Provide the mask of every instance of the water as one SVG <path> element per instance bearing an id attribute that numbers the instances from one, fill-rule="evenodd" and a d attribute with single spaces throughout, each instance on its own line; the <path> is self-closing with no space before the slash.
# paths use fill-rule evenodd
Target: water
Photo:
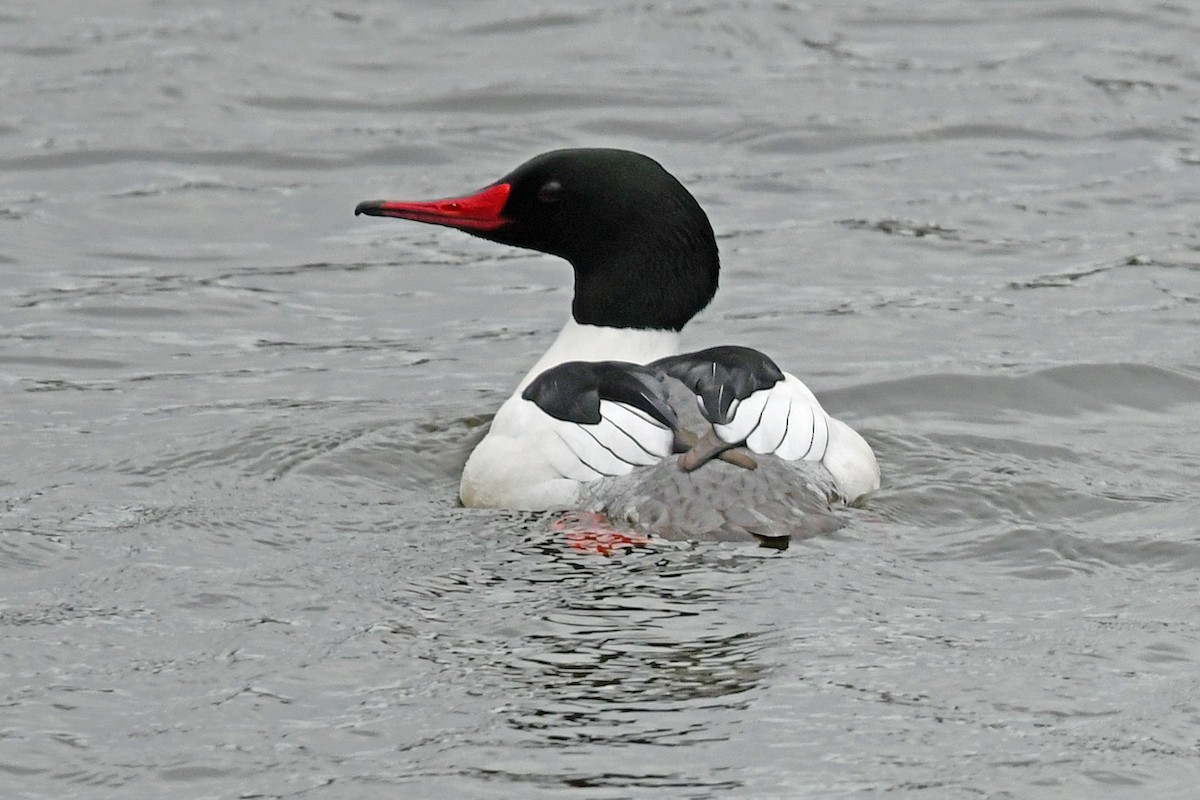
<path id="1" fill-rule="evenodd" d="M 0 632 L 0 769 L 6 797 L 470 797 L 474 798 L 1193 797 L 1200 772 L 1200 356 L 1200 61 L 1200 11 L 1185 3 L 576 3 L 173 3 L 106 0 L 8 7 L 0 18 Z M 554 334 L 566 315 L 569 271 L 560 262 L 420 226 L 351 216 L 362 198 L 441 196 L 482 186 L 537 152 L 566 145 L 623 146 L 653 154 L 692 188 L 713 217 L 724 255 L 723 291 L 688 331 L 689 344 L 739 343 L 765 348 L 876 446 L 886 483 L 838 534 L 773 553 L 733 545 L 673 546 L 605 558 L 574 553 L 533 517 L 457 509 L 456 474 L 483 422 Z"/>

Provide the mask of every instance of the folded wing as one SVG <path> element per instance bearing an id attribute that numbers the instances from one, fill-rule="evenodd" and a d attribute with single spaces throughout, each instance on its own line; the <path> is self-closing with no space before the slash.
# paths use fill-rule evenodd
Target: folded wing
<path id="1" fill-rule="evenodd" d="M 821 461 L 825 455 L 829 441 L 829 419 L 814 396 L 801 381 L 781 370 L 769 357 L 754 349 L 735 346 L 721 346 L 663 359 L 649 366 L 683 383 L 695 395 L 701 412 L 722 441 L 732 444 L 743 444 L 757 454 L 773 454 L 786 460 Z"/>
<path id="2" fill-rule="evenodd" d="M 678 421 L 660 377 L 653 370 L 623 362 L 567 362 L 545 371 L 527 386 L 521 396 L 543 412 L 537 420 L 547 459 L 562 476 L 581 481 L 628 474 L 636 467 L 653 465 L 671 455 Z"/>

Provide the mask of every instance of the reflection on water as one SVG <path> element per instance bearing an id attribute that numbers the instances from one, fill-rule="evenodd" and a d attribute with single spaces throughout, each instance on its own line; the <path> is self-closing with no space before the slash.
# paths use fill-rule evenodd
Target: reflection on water
<path id="1" fill-rule="evenodd" d="M 428 644 L 421 656 L 436 665 L 445 703 L 488 709 L 490 723 L 469 737 L 477 746 L 518 748 L 512 759 L 463 771 L 467 775 L 485 775 L 521 783 L 603 787 L 693 786 L 714 789 L 738 783 L 728 779 L 702 779 L 665 767 L 662 757 L 647 758 L 643 751 L 725 741 L 773 669 L 771 651 L 782 639 L 774 620 L 757 616 L 755 594 L 764 588 L 757 568 L 763 560 L 741 548 L 694 548 L 682 545 L 640 549 L 613 560 L 578 554 L 558 537 L 534 534 L 485 563 L 414 580 L 389 600 L 397 610 L 385 629 Z M 619 773 L 598 773 L 588 767 L 586 754 L 594 747 L 628 749 L 630 756 Z"/>

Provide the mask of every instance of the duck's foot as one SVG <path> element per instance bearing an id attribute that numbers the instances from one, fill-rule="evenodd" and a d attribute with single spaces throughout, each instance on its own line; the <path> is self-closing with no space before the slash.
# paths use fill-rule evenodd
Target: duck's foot
<path id="1" fill-rule="evenodd" d="M 563 512 L 550 521 L 550 529 L 564 533 L 568 543 L 573 549 L 586 553 L 607 556 L 622 551 L 650 544 L 650 537 L 629 529 L 617 529 L 606 515 L 598 512 L 578 512 Z"/>

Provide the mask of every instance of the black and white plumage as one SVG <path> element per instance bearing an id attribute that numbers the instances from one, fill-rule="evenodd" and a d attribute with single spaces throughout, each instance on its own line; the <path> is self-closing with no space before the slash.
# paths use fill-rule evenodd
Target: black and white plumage
<path id="1" fill-rule="evenodd" d="M 659 376 L 650 369 L 626 362 L 591 362 L 575 361 L 558 365 L 539 374 L 522 392 L 521 399 L 530 402 L 548 417 L 544 423 L 571 455 L 556 447 L 547 451 L 558 471 L 565 476 L 582 482 L 605 476 L 625 475 L 636 468 L 656 465 L 671 455 L 679 422 Z"/>
<path id="2" fill-rule="evenodd" d="M 664 536 L 741 539 L 752 536 L 765 544 L 783 547 L 790 538 L 828 532 L 839 525 L 828 504 L 840 495 L 833 477 L 820 462 L 828 443 L 828 426 L 804 396 L 796 403 L 787 377 L 766 355 L 748 348 L 723 347 L 663 358 L 644 366 L 623 362 L 566 362 L 542 372 L 522 391 L 522 399 L 533 403 L 552 420 L 547 423 L 566 448 L 553 450 L 556 468 L 583 484 L 576 505 L 606 513 L 614 522 L 647 528 Z M 707 452 L 697 466 L 684 468 L 690 454 L 712 435 L 735 449 L 736 459 L 723 452 Z M 779 458 L 779 451 L 802 453 L 799 459 Z"/>
<path id="3" fill-rule="evenodd" d="M 689 192 L 657 163 L 641 154 L 609 149 L 577 149 L 544 153 L 471 196 L 420 202 L 371 201 L 360 204 L 355 213 L 397 217 L 458 228 L 490 240 L 560 256 L 572 264 L 576 280 L 572 314 L 560 334 L 503 405 L 464 468 L 460 494 L 465 505 L 530 509 L 589 508 L 659 533 L 715 537 L 751 535 L 774 543 L 836 527 L 830 501 L 854 501 L 879 486 L 879 471 L 871 448 L 852 428 L 828 415 L 808 388 L 762 353 L 746 347 L 722 346 L 680 354 L 679 331 L 715 295 L 719 266 L 716 241 L 706 215 Z"/>

